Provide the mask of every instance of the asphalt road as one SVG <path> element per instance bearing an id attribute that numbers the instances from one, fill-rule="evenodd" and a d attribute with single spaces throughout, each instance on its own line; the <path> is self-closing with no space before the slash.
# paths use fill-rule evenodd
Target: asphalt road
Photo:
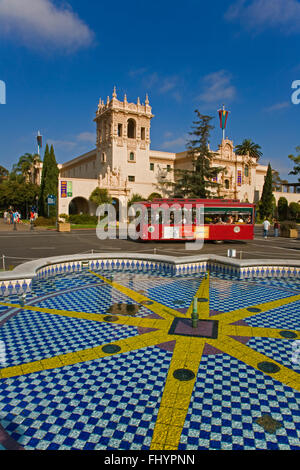
<path id="1" fill-rule="evenodd" d="M 95 230 L 74 230 L 70 233 L 59 233 L 55 231 L 40 230 L 36 229 L 32 232 L 25 230 L 14 231 L 12 227 L 6 228 L 3 232 L 0 225 L 0 270 L 3 266 L 1 257 L 5 254 L 5 268 L 16 266 L 28 260 L 46 257 L 83 253 L 96 252 L 131 252 L 165 254 L 171 256 L 192 256 L 199 254 L 212 253 L 227 257 L 227 249 L 235 249 L 237 253 L 237 258 L 246 259 L 300 259 L 300 239 L 275 238 L 271 235 L 266 241 L 262 237 L 262 227 L 255 227 L 255 240 L 244 242 L 226 242 L 219 244 L 212 242 L 205 242 L 201 250 L 187 250 L 184 242 L 137 242 L 130 240 L 108 240 L 102 241 L 97 238 Z"/>

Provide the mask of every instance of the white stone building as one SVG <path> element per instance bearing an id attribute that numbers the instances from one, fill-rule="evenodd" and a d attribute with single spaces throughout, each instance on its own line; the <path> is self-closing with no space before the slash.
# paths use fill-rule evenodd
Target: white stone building
<path id="1" fill-rule="evenodd" d="M 154 116 L 147 96 L 144 104 L 137 98 L 137 103 L 128 103 L 126 94 L 123 101 L 118 100 L 115 88 L 111 99 L 108 96 L 106 104 L 100 99 L 95 119 L 96 127 L 96 148 L 65 163 L 59 165 L 60 172 L 59 183 L 59 214 L 80 213 L 86 213 L 95 214 L 97 208 L 88 200 L 92 192 L 97 187 L 106 188 L 116 204 L 127 202 L 133 194 L 138 194 L 147 199 L 153 192 L 165 195 L 159 181 L 173 180 L 174 175 L 173 170 L 192 168 L 192 162 L 186 151 L 178 153 L 155 151 L 150 148 L 151 121 Z M 214 195 L 246 201 L 256 202 L 260 199 L 267 170 L 267 166 L 262 165 L 253 157 L 237 155 L 234 151 L 234 146 L 231 140 L 226 139 L 221 142 L 213 160 L 213 165 L 223 167 L 224 171 L 219 176 L 220 190 Z M 36 173 L 36 180 L 40 177 L 41 166 Z"/>

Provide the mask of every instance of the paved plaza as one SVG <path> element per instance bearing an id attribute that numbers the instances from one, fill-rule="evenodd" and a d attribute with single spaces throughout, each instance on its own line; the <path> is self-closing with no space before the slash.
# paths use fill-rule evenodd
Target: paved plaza
<path id="1" fill-rule="evenodd" d="M 115 252 L 124 252 L 165 255 L 180 257 L 198 254 L 215 254 L 226 257 L 229 249 L 236 249 L 236 258 L 241 259 L 300 259 L 300 239 L 275 238 L 271 230 L 270 237 L 266 240 L 262 239 L 262 226 L 255 226 L 255 239 L 248 241 L 226 242 L 219 244 L 212 242 L 205 242 L 201 250 L 186 250 L 184 242 L 140 242 L 121 239 L 100 241 L 97 237 L 95 229 L 73 230 L 69 233 L 59 233 L 54 230 L 48 230 L 44 228 L 36 228 L 30 232 L 30 226 L 20 224 L 15 232 L 13 226 L 5 225 L 0 221 L 0 256 L 6 255 L 6 269 L 16 266 L 29 260 L 53 256 L 68 255 L 83 253 L 100 252 L 104 253 Z M 0 269 L 3 267 L 0 259 Z"/>

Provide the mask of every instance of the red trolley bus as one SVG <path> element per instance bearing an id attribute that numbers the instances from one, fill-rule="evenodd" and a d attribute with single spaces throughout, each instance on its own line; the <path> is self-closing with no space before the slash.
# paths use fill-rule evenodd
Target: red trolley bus
<path id="1" fill-rule="evenodd" d="M 211 199 L 156 199 L 152 201 L 138 202 L 143 208 L 142 221 L 140 227 L 140 239 L 144 241 L 157 240 L 195 240 L 199 239 L 219 241 L 232 240 L 252 240 L 254 236 L 255 204 L 243 203 L 237 200 Z M 171 216 L 166 223 L 162 213 L 166 208 Z M 197 221 L 198 207 L 202 207 L 202 222 Z M 178 218 L 178 211 L 181 215 Z"/>

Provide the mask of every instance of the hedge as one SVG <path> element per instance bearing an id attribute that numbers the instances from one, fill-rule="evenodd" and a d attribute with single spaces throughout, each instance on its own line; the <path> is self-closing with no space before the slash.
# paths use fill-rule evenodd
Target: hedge
<path id="1" fill-rule="evenodd" d="M 72 224 L 85 225 L 92 224 L 97 225 L 98 221 L 98 217 L 96 216 L 92 216 L 88 214 L 82 214 L 80 215 L 70 215 L 68 219 L 68 222 Z"/>
<path id="2" fill-rule="evenodd" d="M 52 226 L 56 225 L 56 217 L 49 218 L 41 217 L 41 216 L 37 218 L 34 223 L 35 226 Z"/>

